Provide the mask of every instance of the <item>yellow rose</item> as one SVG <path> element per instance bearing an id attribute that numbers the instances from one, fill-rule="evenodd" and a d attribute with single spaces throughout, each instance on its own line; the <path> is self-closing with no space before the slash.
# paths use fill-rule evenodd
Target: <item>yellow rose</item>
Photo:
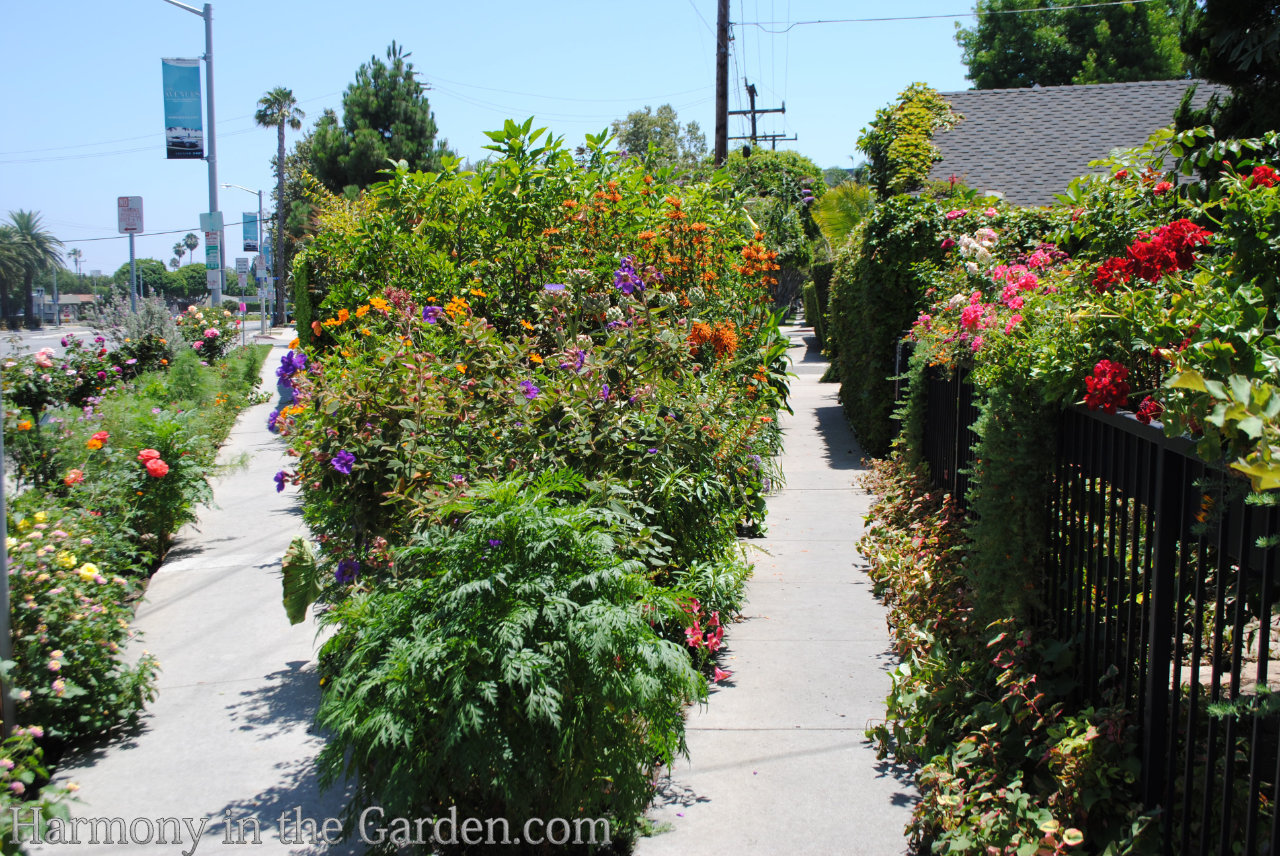
<path id="1" fill-rule="evenodd" d="M 35 523 L 42 524 L 47 523 L 48 518 L 46 513 L 42 511 L 39 511 L 34 514 L 34 519 Z"/>
<path id="2" fill-rule="evenodd" d="M 85 563 L 79 568 L 77 572 L 81 579 L 86 582 L 93 581 L 99 574 L 99 569 L 92 563 Z"/>
<path id="3" fill-rule="evenodd" d="M 55 563 L 60 567 L 64 569 L 69 569 L 75 567 L 77 560 L 75 555 L 65 551 L 59 551 L 55 558 Z"/>

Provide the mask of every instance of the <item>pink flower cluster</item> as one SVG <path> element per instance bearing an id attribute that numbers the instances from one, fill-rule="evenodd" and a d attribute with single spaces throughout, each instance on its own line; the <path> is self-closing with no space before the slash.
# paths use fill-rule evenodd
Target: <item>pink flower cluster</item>
<path id="1" fill-rule="evenodd" d="M 683 607 L 693 618 L 693 622 L 685 631 L 686 641 L 691 648 L 698 649 L 704 648 L 711 653 L 715 653 L 722 645 L 724 629 L 721 622 L 718 611 L 711 611 L 708 623 L 708 627 L 704 632 L 699 617 L 701 605 L 697 599 L 693 599 Z"/>

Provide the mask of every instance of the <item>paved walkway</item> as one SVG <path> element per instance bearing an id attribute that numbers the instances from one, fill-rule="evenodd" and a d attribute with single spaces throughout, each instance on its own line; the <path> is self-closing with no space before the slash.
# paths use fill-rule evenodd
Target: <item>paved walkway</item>
<path id="1" fill-rule="evenodd" d="M 863 732 L 869 722 L 883 718 L 889 667 L 893 666 L 882 605 L 874 598 L 854 547 L 871 497 L 852 483 L 861 472 L 861 454 L 840 410 L 836 384 L 818 384 L 827 363 L 805 343 L 813 341 L 811 327 L 787 328 L 791 340 L 793 417 L 783 416 L 785 489 L 769 499 L 768 538 L 754 543 L 768 552 L 757 558 L 743 621 L 728 628 L 724 665 L 734 676 L 714 692 L 707 707 L 691 712 L 688 733 L 691 760 L 676 763 L 652 816 L 663 831 L 638 843 L 636 856 L 684 856 L 688 854 L 786 854 L 790 856 L 892 856 L 906 851 L 904 833 L 917 792 L 905 775 L 877 759 Z"/>
<path id="2" fill-rule="evenodd" d="M 284 443 L 265 428 L 274 400 L 243 412 L 220 455 L 220 463 L 249 455 L 247 468 L 233 470 L 213 481 L 217 507 L 202 509 L 198 523 L 182 529 L 166 562 L 153 577 L 134 624 L 144 635 L 142 646 L 156 655 L 162 667 L 156 701 L 150 705 L 137 732 L 63 764 L 56 780 L 79 782 L 81 802 L 71 808 L 76 818 L 124 818 L 128 845 L 45 845 L 34 852 L 73 856 L 190 854 L 192 835 L 182 826 L 181 847 L 175 846 L 172 824 L 166 828 L 169 843 L 163 844 L 143 820 L 190 818 L 196 830 L 208 818 L 197 853 L 226 853 L 226 817 L 232 818 L 232 842 L 241 828 L 251 844 L 255 818 L 260 822 L 262 844 L 243 849 L 255 855 L 359 852 L 356 848 L 286 845 L 280 839 L 279 817 L 283 812 L 321 819 L 337 815 L 344 802 L 341 791 L 320 795 L 312 762 L 323 741 L 311 731 L 320 692 L 315 674 L 316 627 L 311 621 L 290 627 L 281 604 L 280 561 L 290 540 L 304 530 L 293 491 L 276 494 L 271 476 L 286 463 Z M 275 368 L 294 331 L 277 328 L 266 342 L 274 346 L 263 367 L 264 389 L 275 391 Z"/>

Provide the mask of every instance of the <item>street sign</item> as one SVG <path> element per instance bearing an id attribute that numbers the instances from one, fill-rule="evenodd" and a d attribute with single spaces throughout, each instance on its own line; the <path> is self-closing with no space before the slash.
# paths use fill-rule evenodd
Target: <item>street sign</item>
<path id="1" fill-rule="evenodd" d="M 214 269 L 206 271 L 206 280 L 207 288 L 212 292 L 220 287 L 220 277 L 221 271 Z"/>
<path id="2" fill-rule="evenodd" d="M 238 257 L 236 260 L 235 268 L 238 275 L 245 276 L 248 274 L 249 268 L 249 259 L 244 257 Z"/>
<path id="3" fill-rule="evenodd" d="M 200 222 L 201 230 L 205 232 L 221 232 L 223 229 L 223 217 L 222 212 L 214 212 L 210 213 L 200 213 Z"/>
<path id="4" fill-rule="evenodd" d="M 118 232 L 124 234 L 143 232 L 143 201 L 141 196 L 122 196 L 117 199 L 118 209 Z"/>
<path id="5" fill-rule="evenodd" d="M 206 268 L 209 271 L 217 271 L 220 267 L 220 232 L 216 231 L 205 231 L 205 240 Z"/>

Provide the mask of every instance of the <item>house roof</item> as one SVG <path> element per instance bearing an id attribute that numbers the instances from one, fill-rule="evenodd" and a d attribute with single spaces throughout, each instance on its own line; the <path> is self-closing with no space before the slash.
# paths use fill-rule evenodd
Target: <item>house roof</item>
<path id="1" fill-rule="evenodd" d="M 1105 157 L 1111 150 L 1138 147 L 1155 131 L 1172 124 L 1173 115 L 1189 85 L 1200 84 L 1192 100 L 1193 107 L 1202 107 L 1214 92 L 1226 91 L 1216 85 L 1190 79 L 1010 89 L 974 90 L 940 93 L 963 118 L 952 128 L 936 132 L 932 140 L 943 158 L 929 171 L 931 180 L 945 180 L 954 175 L 970 187 L 983 192 L 999 191 L 1010 203 L 1027 206 L 1052 205 L 1056 194 L 1064 192 L 1072 178 L 1100 170 L 1088 167 L 1089 161 Z"/>

